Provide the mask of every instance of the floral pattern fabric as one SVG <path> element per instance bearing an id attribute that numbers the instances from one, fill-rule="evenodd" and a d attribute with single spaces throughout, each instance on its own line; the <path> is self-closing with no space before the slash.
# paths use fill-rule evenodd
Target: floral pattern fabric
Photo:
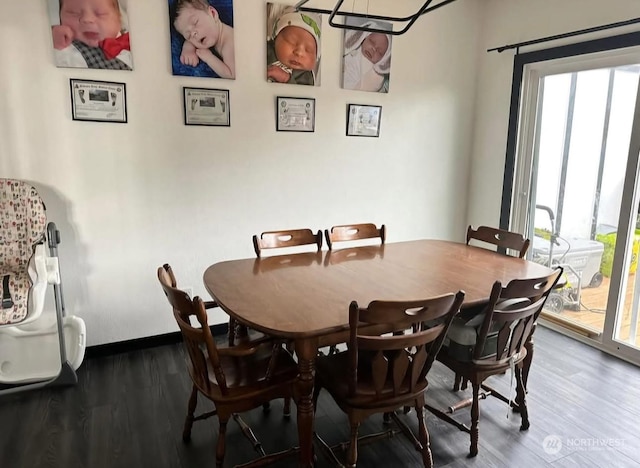
<path id="1" fill-rule="evenodd" d="M 28 271 L 29 261 L 34 252 L 35 245 L 43 241 L 46 225 L 46 217 L 44 204 L 35 188 L 22 181 L 11 179 L 0 179 L 0 289 L 1 299 L 10 296 L 13 305 L 9 307 L 0 304 L 0 325 L 19 323 L 27 317 L 28 307 L 28 294 L 32 284 Z M 8 292 L 4 290 L 5 284 L 5 275 L 9 278 L 8 284 L 9 288 Z"/>

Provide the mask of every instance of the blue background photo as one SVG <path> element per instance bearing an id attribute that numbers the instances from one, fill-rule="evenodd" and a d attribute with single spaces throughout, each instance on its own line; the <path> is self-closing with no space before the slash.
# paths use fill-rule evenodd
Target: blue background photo
<path id="1" fill-rule="evenodd" d="M 177 0 L 168 0 L 169 12 L 169 21 L 171 41 L 171 58 L 173 75 L 220 78 L 208 65 L 201 61 L 196 67 L 185 65 L 180 62 L 180 56 L 184 39 L 175 29 L 173 25 L 172 11 Z M 221 21 L 229 26 L 233 27 L 233 0 L 209 0 L 209 4 L 217 10 Z M 212 47 L 212 52 L 216 54 Z"/>

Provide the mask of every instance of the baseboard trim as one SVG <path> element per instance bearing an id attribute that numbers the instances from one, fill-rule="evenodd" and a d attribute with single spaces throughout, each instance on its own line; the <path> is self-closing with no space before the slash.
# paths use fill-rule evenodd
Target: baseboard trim
<path id="1" fill-rule="evenodd" d="M 161 346 L 179 343 L 182 339 L 180 332 L 174 332 L 165 334 L 105 344 L 92 346 L 87 347 L 85 354 L 85 359 L 89 359 L 109 356 L 128 352 L 141 350 Z M 228 331 L 228 324 L 224 323 L 210 326 L 213 335 L 216 336 L 226 335 Z"/>

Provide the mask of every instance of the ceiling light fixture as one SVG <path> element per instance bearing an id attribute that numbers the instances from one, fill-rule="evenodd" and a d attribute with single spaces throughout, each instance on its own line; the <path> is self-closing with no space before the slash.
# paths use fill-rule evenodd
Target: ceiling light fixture
<path id="1" fill-rule="evenodd" d="M 344 11 L 339 11 L 345 0 L 338 0 L 332 11 L 331 10 L 303 7 L 310 0 L 301 0 L 295 6 L 296 11 L 304 11 L 323 14 L 329 14 L 329 25 L 335 28 L 371 32 L 376 32 L 394 35 L 400 35 L 405 33 L 417 20 L 421 16 L 456 1 L 457 0 L 444 0 L 432 6 L 433 0 L 426 0 L 422 6 L 417 12 L 412 15 L 405 17 L 396 17 L 380 15 L 371 15 L 367 13 L 360 13 Z M 356 18 L 362 18 L 385 21 L 395 23 L 408 23 L 401 29 L 388 31 L 390 30 L 368 26 L 361 26 L 341 24 L 335 22 L 335 16 L 342 16 Z"/>

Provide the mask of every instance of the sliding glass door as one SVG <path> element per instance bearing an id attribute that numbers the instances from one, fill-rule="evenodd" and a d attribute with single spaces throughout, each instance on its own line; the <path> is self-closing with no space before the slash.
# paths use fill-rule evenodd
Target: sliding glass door
<path id="1" fill-rule="evenodd" d="M 544 313 L 546 319 L 581 335 L 603 347 L 628 359 L 640 362 L 640 349 L 638 345 L 638 310 L 640 303 L 640 282 L 636 288 L 636 271 L 640 234 L 638 212 L 638 153 L 640 149 L 640 117 L 638 93 L 640 82 L 640 48 L 629 48 L 624 50 L 528 63 L 523 68 L 513 186 L 509 227 L 513 230 L 527 233 L 532 242 L 528 256 L 534 261 L 564 268 L 564 286 L 549 297 Z"/>

